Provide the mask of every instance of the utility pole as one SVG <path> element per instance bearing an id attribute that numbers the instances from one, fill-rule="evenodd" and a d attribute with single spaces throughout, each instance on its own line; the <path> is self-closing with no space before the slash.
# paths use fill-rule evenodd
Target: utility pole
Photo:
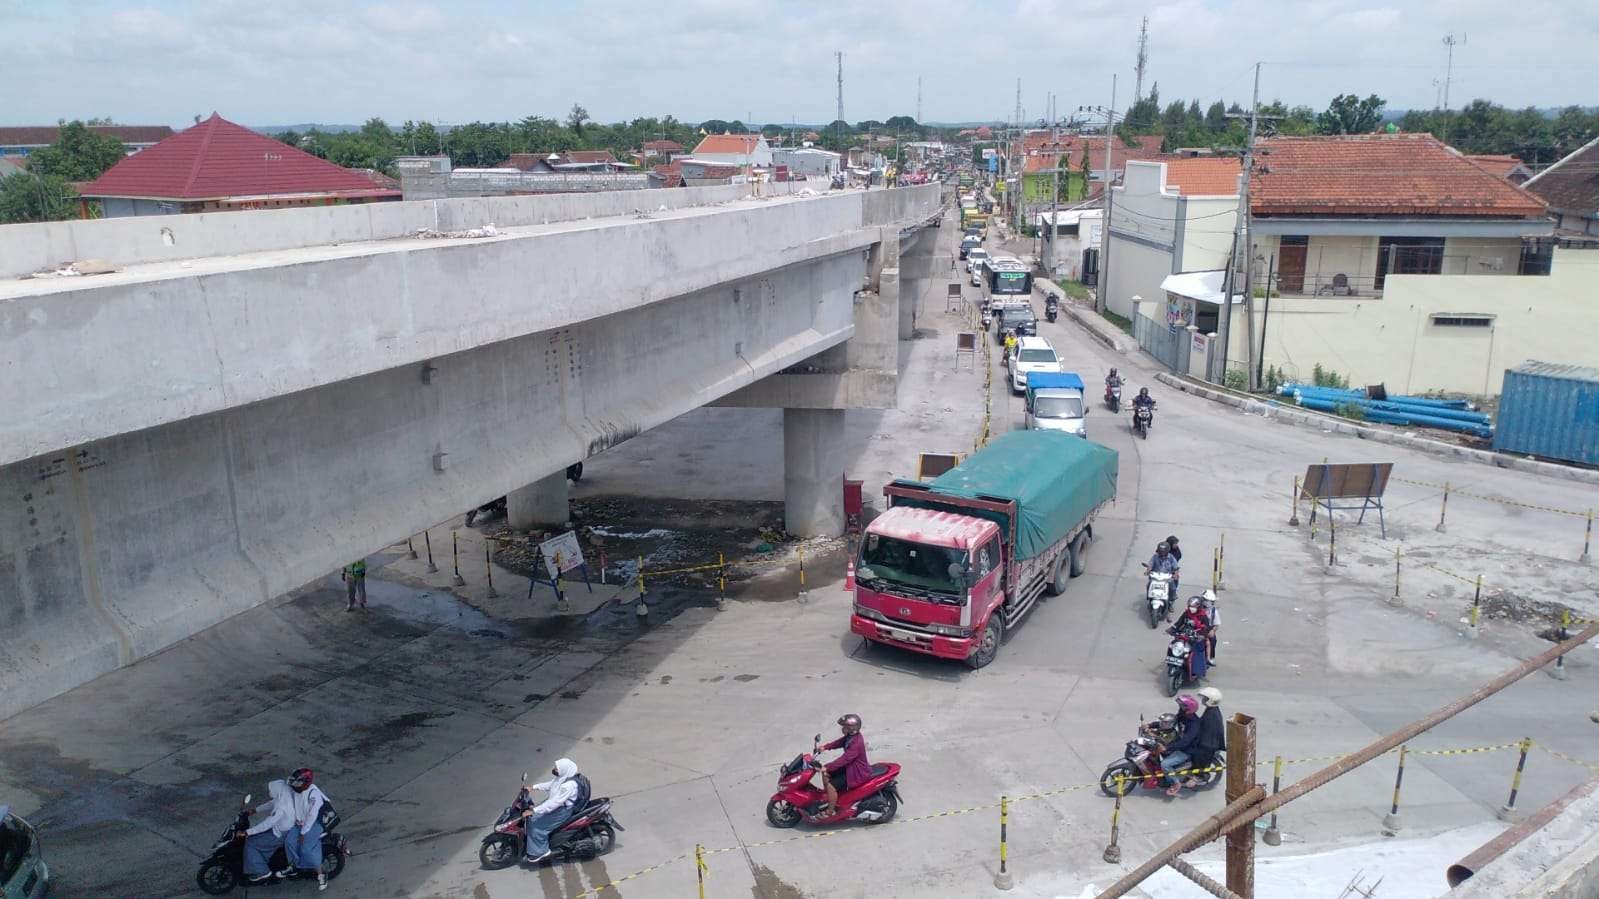
<path id="1" fill-rule="evenodd" d="M 1221 361 L 1217 382 L 1225 385 L 1230 334 L 1232 297 L 1236 289 L 1236 274 L 1241 253 L 1245 272 L 1243 291 L 1246 316 L 1246 374 L 1248 387 L 1255 390 L 1258 386 L 1255 358 L 1252 275 L 1253 267 L 1253 251 L 1251 243 L 1251 217 L 1250 194 L 1254 161 L 1254 152 L 1259 120 L 1259 86 L 1261 63 L 1256 62 L 1248 138 L 1243 153 L 1239 208 L 1236 214 L 1235 237 L 1223 281 L 1223 293 L 1218 325 L 1218 339 L 1221 345 Z M 1268 116 L 1272 120 L 1280 117 Z"/>
<path id="2" fill-rule="evenodd" d="M 922 77 L 918 75 L 917 84 L 916 115 L 916 121 L 918 125 L 922 125 Z"/>
<path id="3" fill-rule="evenodd" d="M 1017 77 L 1016 84 L 1015 112 L 1013 120 L 1015 129 L 1012 141 L 1012 149 L 1016 161 L 1007 177 L 1006 187 L 1007 195 L 1011 203 L 1013 215 L 1013 234 L 1020 234 L 1022 218 L 1021 202 L 1022 172 L 1024 165 L 1023 159 L 1025 152 L 1025 134 L 1022 123 L 1021 78 Z M 1013 174 L 1016 188 L 1012 190 L 1010 178 Z"/>
<path id="4" fill-rule="evenodd" d="M 843 51 L 836 51 L 835 55 L 837 63 L 837 100 L 835 122 L 835 140 L 841 151 L 845 150 L 842 138 L 842 132 L 844 117 L 843 73 L 842 67 Z"/>
<path id="5" fill-rule="evenodd" d="M 1453 33 L 1449 33 L 1441 40 L 1447 49 L 1446 76 L 1443 82 L 1443 109 L 1447 112 L 1450 108 L 1449 92 L 1452 79 L 1452 63 L 1453 49 L 1457 43 L 1464 44 L 1467 35 L 1463 34 L 1458 42 Z"/>
<path id="6" fill-rule="evenodd" d="M 1110 107 L 1106 115 L 1106 136 L 1104 169 L 1102 173 L 1102 208 L 1101 243 L 1095 302 L 1097 312 L 1103 313 L 1107 309 L 1106 292 L 1108 285 L 1108 252 L 1111 221 L 1111 186 L 1113 181 L 1112 168 L 1112 141 L 1114 136 L 1116 93 L 1117 80 L 1113 73 L 1113 85 Z"/>
<path id="7" fill-rule="evenodd" d="M 1050 119 L 1051 151 L 1055 154 L 1052 169 L 1052 184 L 1047 243 L 1048 250 L 1046 268 L 1047 276 L 1053 278 L 1055 274 L 1056 258 L 1055 241 L 1058 235 L 1058 226 L 1056 219 L 1058 212 L 1058 199 L 1061 159 L 1058 130 L 1058 115 L 1056 111 L 1054 95 L 1051 93 L 1049 113 Z"/>
<path id="8" fill-rule="evenodd" d="M 1134 106 L 1143 99 L 1142 87 L 1147 65 L 1148 18 L 1146 15 L 1142 21 L 1139 38 L 1135 69 L 1136 77 Z"/>

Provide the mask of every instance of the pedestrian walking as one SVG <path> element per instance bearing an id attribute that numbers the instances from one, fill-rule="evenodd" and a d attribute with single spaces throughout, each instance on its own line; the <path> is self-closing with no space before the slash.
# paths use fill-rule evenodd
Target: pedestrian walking
<path id="1" fill-rule="evenodd" d="M 347 590 L 347 611 L 355 610 L 358 601 L 359 605 L 363 609 L 367 607 L 367 597 L 365 584 L 366 570 L 366 563 L 364 557 L 345 566 L 341 573 L 341 578 L 345 582 Z"/>

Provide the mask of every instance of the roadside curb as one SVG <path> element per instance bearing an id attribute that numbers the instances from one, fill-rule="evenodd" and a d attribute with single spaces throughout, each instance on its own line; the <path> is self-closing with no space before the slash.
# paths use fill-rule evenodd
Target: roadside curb
<path id="1" fill-rule="evenodd" d="M 1090 311 L 1081 308 L 1056 285 L 1046 279 L 1036 278 L 1035 282 L 1046 297 L 1053 296 L 1059 299 L 1059 309 L 1084 329 L 1089 335 L 1117 353 L 1126 354 L 1129 349 L 1120 342 L 1120 336 L 1125 336 L 1119 330 L 1114 333 L 1104 330 L 1098 322 L 1093 321 L 1099 317 Z"/>
<path id="2" fill-rule="evenodd" d="M 1543 476 L 1599 485 L 1599 472 L 1459 446 L 1432 439 L 1365 426 L 1335 417 L 1301 409 L 1275 400 L 1244 396 L 1163 371 L 1155 373 L 1156 381 L 1207 400 L 1231 406 L 1247 412 L 1253 405 L 1269 411 L 1268 417 L 1293 425 L 1352 436 L 1371 441 L 1401 446 L 1437 455 L 1454 457 L 1466 461 Z"/>

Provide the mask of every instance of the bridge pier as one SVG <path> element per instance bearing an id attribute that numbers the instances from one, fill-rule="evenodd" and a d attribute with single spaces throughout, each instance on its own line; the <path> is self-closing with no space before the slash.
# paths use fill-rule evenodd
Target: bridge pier
<path id="1" fill-rule="evenodd" d="M 898 254 L 898 265 L 899 339 L 904 340 L 913 339 L 920 310 L 920 303 L 932 273 L 938 231 L 931 229 L 921 229 L 912 239 L 902 240 Z"/>
<path id="2" fill-rule="evenodd" d="M 809 409 L 785 408 L 783 416 L 785 531 L 800 536 L 840 536 L 844 531 L 845 521 L 842 490 L 846 461 L 845 436 L 845 411 L 841 409 Z"/>
<path id="3" fill-rule="evenodd" d="M 519 530 L 533 530 L 544 526 L 564 528 L 569 521 L 569 484 L 564 469 L 507 494 L 507 520 L 510 527 Z"/>

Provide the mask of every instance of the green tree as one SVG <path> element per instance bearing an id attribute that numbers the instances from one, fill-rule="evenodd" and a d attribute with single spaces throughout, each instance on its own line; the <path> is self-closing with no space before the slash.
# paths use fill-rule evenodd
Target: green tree
<path id="1" fill-rule="evenodd" d="M 16 172 L 0 180 L 0 223 L 38 222 L 73 218 L 76 214 L 75 194 L 64 179 L 55 175 L 38 175 L 31 172 Z"/>
<path id="2" fill-rule="evenodd" d="M 1214 134 L 1224 131 L 1227 125 L 1226 112 L 1224 103 L 1218 100 L 1210 105 L 1204 114 L 1203 126 L 1206 130 Z"/>
<path id="3" fill-rule="evenodd" d="M 864 133 L 877 133 L 884 130 L 885 123 L 875 120 L 864 120 L 856 123 L 855 130 Z"/>
<path id="4" fill-rule="evenodd" d="M 886 130 L 902 133 L 920 133 L 922 129 L 913 117 L 901 115 L 889 118 L 883 125 Z"/>
<path id="5" fill-rule="evenodd" d="M 569 128 L 580 140 L 583 136 L 584 126 L 591 120 L 588 111 L 581 104 L 574 103 L 569 112 L 566 121 Z"/>
<path id="6" fill-rule="evenodd" d="M 82 121 L 73 121 L 61 127 L 55 142 L 34 152 L 29 158 L 29 170 L 38 175 L 58 177 L 66 181 L 91 181 L 125 157 L 123 146 L 118 139 L 91 131 Z"/>
<path id="7" fill-rule="evenodd" d="M 1323 134 L 1361 134 L 1373 132 L 1380 122 L 1382 111 L 1387 102 L 1373 93 L 1363 100 L 1352 94 L 1339 94 L 1331 102 L 1327 109 L 1316 116 L 1316 132 Z"/>

